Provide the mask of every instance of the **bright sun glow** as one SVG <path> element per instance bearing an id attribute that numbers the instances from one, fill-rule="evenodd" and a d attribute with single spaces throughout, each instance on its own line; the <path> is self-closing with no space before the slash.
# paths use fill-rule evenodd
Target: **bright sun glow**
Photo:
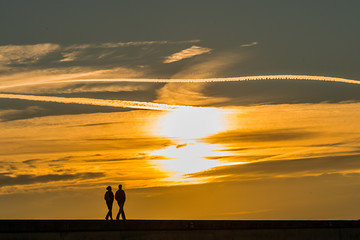
<path id="1" fill-rule="evenodd" d="M 167 113 L 160 119 L 159 124 L 159 134 L 164 136 L 182 139 L 193 139 L 202 138 L 219 132 L 224 130 L 225 126 L 225 110 L 221 109 L 211 108 L 194 108 L 191 107 L 187 108 L 180 108 L 173 111 Z"/>
<path id="2" fill-rule="evenodd" d="M 225 120 L 227 115 L 226 110 L 214 108 L 193 108 L 181 108 L 167 113 L 160 118 L 159 123 L 158 133 L 163 136 L 173 138 L 177 144 L 153 152 L 154 155 L 163 156 L 169 159 L 156 161 L 160 165 L 162 169 L 171 175 L 170 179 L 178 181 L 186 181 L 183 175 L 203 171 L 211 168 L 228 164 L 215 159 L 209 159 L 209 158 L 225 156 L 227 152 L 219 151 L 220 147 L 216 145 L 197 141 L 198 140 L 225 130 L 226 126 Z"/>
<path id="3" fill-rule="evenodd" d="M 166 160 L 159 160 L 159 162 L 163 167 L 163 169 L 173 173 L 187 174 L 197 172 L 203 171 L 210 168 L 222 165 L 218 160 L 210 160 L 203 157 L 216 157 L 223 156 L 225 152 L 217 151 L 219 146 L 202 143 L 195 142 L 180 147 L 176 146 L 172 146 L 157 151 L 153 154 L 165 156 L 171 159 Z"/>

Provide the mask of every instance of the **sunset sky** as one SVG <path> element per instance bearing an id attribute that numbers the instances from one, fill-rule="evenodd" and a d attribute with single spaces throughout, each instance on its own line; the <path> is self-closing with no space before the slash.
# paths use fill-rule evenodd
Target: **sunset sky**
<path id="1" fill-rule="evenodd" d="M 359 1 L 324 1 L 213 0 L 179 1 L 172 0 L 98 1 L 91 0 L 61 1 L 38 0 L 34 1 L 4 0 L 0 2 L 0 219 L 104 219 L 107 211 L 104 196 L 108 184 L 115 190 L 121 183 L 127 195 L 125 210 L 128 219 L 360 219 L 360 81 L 359 55 L 360 30 Z M 119 209 L 115 204 L 114 213 Z"/>

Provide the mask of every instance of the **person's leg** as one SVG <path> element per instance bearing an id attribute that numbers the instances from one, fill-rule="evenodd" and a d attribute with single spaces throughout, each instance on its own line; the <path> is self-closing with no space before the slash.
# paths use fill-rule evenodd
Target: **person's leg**
<path id="1" fill-rule="evenodd" d="M 124 209 L 124 202 L 123 204 L 122 202 L 121 207 L 119 210 L 119 213 L 121 209 L 121 211 L 122 219 L 125 220 L 126 220 Z"/>
<path id="2" fill-rule="evenodd" d="M 110 215 L 110 219 L 113 220 L 112 213 L 112 202 L 109 210 Z"/>
<path id="3" fill-rule="evenodd" d="M 118 201 L 119 209 L 119 210 L 116 217 L 116 220 L 120 220 L 119 219 L 121 213 L 121 208 L 122 210 L 121 205 Z"/>
<path id="4" fill-rule="evenodd" d="M 108 205 L 107 203 L 108 211 L 106 215 L 105 220 L 108 220 L 109 216 L 109 211 L 110 211 L 109 207 L 109 203 Z"/>
<path id="5" fill-rule="evenodd" d="M 112 215 L 112 203 L 107 203 L 107 206 L 109 210 L 106 216 L 106 220 L 108 220 L 109 216 L 111 220 L 113 220 Z"/>

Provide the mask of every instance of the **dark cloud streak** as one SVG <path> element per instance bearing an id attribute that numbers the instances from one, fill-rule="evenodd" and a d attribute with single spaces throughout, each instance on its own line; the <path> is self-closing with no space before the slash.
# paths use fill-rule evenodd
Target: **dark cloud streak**
<path id="1" fill-rule="evenodd" d="M 256 131 L 248 132 L 241 130 L 237 130 L 227 131 L 216 134 L 204 139 L 204 141 L 215 144 L 220 143 L 226 144 L 230 143 L 245 142 L 263 142 L 284 141 L 295 140 L 307 138 L 312 137 L 317 134 L 313 132 L 307 132 L 303 130 L 297 129 L 273 129 L 275 130 Z M 244 149 L 239 149 L 242 150 Z"/>
<path id="2" fill-rule="evenodd" d="M 355 171 L 360 169 L 360 154 L 355 154 L 351 155 L 329 156 L 298 159 L 278 160 L 271 160 L 228 166 L 214 168 L 206 171 L 189 175 L 191 177 L 205 177 L 224 176 L 228 176 L 227 178 L 235 179 L 239 180 L 246 179 L 273 178 L 279 176 L 288 176 L 286 177 L 304 175 L 315 174 L 338 173 L 344 171 Z"/>
<path id="3" fill-rule="evenodd" d="M 84 172 L 86 173 L 66 174 L 58 174 L 36 175 L 29 175 L 31 174 L 18 175 L 14 177 L 6 175 L 7 174 L 0 174 L 0 187 L 16 185 L 26 185 L 38 183 L 43 183 L 61 181 L 65 181 L 90 179 L 99 178 L 105 176 L 105 174 L 101 172 Z"/>
<path id="4" fill-rule="evenodd" d="M 221 99 L 228 99 L 217 104 L 218 106 L 237 105 L 244 106 L 251 105 L 274 104 L 279 104 L 316 103 L 320 103 L 325 102 L 334 103 L 346 101 L 360 101 L 360 85 L 329 82 L 308 81 L 300 80 L 283 81 L 281 80 L 268 80 L 264 81 L 250 81 L 234 83 L 215 83 L 207 84 L 204 90 L 205 95 Z"/>

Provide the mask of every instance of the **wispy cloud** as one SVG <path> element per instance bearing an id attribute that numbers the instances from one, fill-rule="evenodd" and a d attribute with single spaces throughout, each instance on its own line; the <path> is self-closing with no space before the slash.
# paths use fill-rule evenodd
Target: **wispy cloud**
<path id="1" fill-rule="evenodd" d="M 240 45 L 242 47 L 250 47 L 255 46 L 259 44 L 259 43 L 255 41 L 253 42 Z"/>
<path id="2" fill-rule="evenodd" d="M 2 65 L 17 64 L 21 64 L 30 63 L 38 61 L 42 57 L 48 54 L 59 49 L 60 49 L 60 45 L 56 44 L 48 43 L 42 43 L 44 44 L 26 45 L 10 45 L 0 46 L 0 66 Z"/>
<path id="3" fill-rule="evenodd" d="M 179 61 L 184 59 L 189 58 L 211 52 L 212 50 L 211 48 L 207 48 L 198 46 L 196 46 L 195 45 L 191 47 L 183 50 L 179 52 L 173 54 L 165 58 L 164 62 L 162 63 L 170 63 Z"/>
<path id="4" fill-rule="evenodd" d="M 11 89 L 11 93 L 22 93 L 26 92 L 28 94 L 61 94 L 65 93 L 66 94 L 74 93 L 97 92 L 135 92 L 139 91 L 143 92 L 149 90 L 151 90 L 150 87 L 151 84 L 131 83 L 120 84 L 118 83 L 101 83 L 103 82 L 97 83 L 93 82 L 85 83 L 87 82 L 79 83 L 73 83 L 69 83 L 47 84 L 38 85 L 35 87 L 30 87 L 15 88 Z"/>
<path id="5" fill-rule="evenodd" d="M 6 45 L 0 46 L 0 67 L 4 68 L 4 66 L 12 64 L 29 64 L 34 63 L 38 61 L 50 53 L 57 51 L 59 54 L 53 57 L 62 56 L 62 59 L 57 59 L 61 62 L 68 62 L 76 60 L 78 56 L 82 56 L 88 54 L 88 51 L 92 49 L 97 49 L 96 53 L 100 56 L 104 55 L 104 51 L 108 49 L 112 49 L 114 50 L 118 48 L 134 46 L 166 45 L 187 44 L 192 44 L 197 43 L 202 41 L 199 40 L 171 41 L 164 40 L 162 41 L 140 41 L 118 42 L 109 42 L 93 44 L 84 44 L 62 45 L 54 43 L 43 43 L 28 45 Z"/>
<path id="6" fill-rule="evenodd" d="M 76 60 L 79 54 L 80 56 L 81 52 L 82 51 L 70 51 L 72 52 L 68 52 L 62 53 L 63 58 L 59 60 L 61 61 L 59 62 L 68 62 Z"/>
<path id="7" fill-rule="evenodd" d="M 60 60 L 60 62 L 68 62 L 86 58 L 90 54 L 92 58 L 96 59 L 97 58 L 102 58 L 108 55 L 112 55 L 116 49 L 120 48 L 133 47 L 137 47 L 155 45 L 165 45 L 188 44 L 192 44 L 200 42 L 201 40 L 174 41 L 169 41 L 163 40 L 165 41 L 141 41 L 119 42 L 109 42 L 94 44 L 78 44 L 72 45 L 65 47 L 63 47 L 62 52 L 63 59 Z"/>
<path id="8" fill-rule="evenodd" d="M 201 42 L 201 40 L 195 40 L 175 41 L 169 41 L 163 40 L 165 41 L 139 41 L 119 42 L 111 42 L 95 44 L 79 44 L 71 45 L 65 48 L 65 50 L 74 49 L 99 48 L 116 48 L 120 47 L 137 46 L 156 45 L 177 44 L 188 44 Z"/>
<path id="9" fill-rule="evenodd" d="M 207 56 L 203 61 L 192 64 L 183 68 L 172 76 L 173 79 L 188 78 L 192 79 L 201 78 L 199 79 L 209 78 L 215 76 L 223 75 L 224 72 L 229 69 L 229 67 L 233 66 L 241 61 L 241 56 L 236 53 L 231 53 L 225 52 L 227 53 L 222 53 L 212 54 L 211 56 Z"/>
<path id="10" fill-rule="evenodd" d="M 0 76 L 0 89 L 11 89 L 15 92 L 20 92 L 24 90 L 24 88 L 39 85 L 45 86 L 46 84 L 57 83 L 68 80 L 76 81 L 76 79 L 87 79 L 106 78 L 111 79 L 115 77 L 137 78 L 143 75 L 144 71 L 140 69 L 134 69 L 122 67 L 118 67 L 109 69 L 96 69 L 89 67 L 69 67 L 65 68 L 48 68 L 4 75 Z M 30 92 L 34 92 L 32 89 Z"/>
<path id="11" fill-rule="evenodd" d="M 204 94 L 204 90 L 207 83 L 194 83 L 190 84 L 176 83 L 167 83 L 165 86 L 157 90 L 157 98 L 156 102 L 163 103 L 165 102 L 169 104 L 175 104 L 195 106 L 202 106 L 214 104 L 221 102 L 227 101 L 229 99 L 225 98 L 216 98 L 207 96 Z"/>

